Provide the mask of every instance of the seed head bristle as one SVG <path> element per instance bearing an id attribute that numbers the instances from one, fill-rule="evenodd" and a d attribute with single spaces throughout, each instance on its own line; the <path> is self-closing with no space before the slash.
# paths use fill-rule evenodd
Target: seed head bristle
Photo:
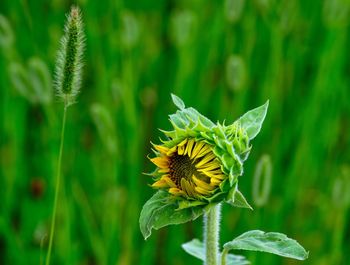
<path id="1" fill-rule="evenodd" d="M 63 99 L 66 105 L 67 106 L 73 104 L 78 93 L 79 93 L 81 85 L 82 67 L 83 66 L 82 61 L 83 53 L 85 45 L 85 39 L 83 30 L 83 26 L 80 9 L 73 5 L 70 12 L 67 16 L 67 19 L 64 30 L 64 34 L 61 39 L 56 63 L 55 84 L 57 96 Z"/>

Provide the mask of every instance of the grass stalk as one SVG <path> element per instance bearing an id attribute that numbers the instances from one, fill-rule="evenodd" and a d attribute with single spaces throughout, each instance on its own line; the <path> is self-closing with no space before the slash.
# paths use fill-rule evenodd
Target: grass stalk
<path id="1" fill-rule="evenodd" d="M 67 108 L 67 104 L 65 104 L 64 109 L 62 123 L 62 127 L 60 139 L 60 145 L 58 158 L 57 167 L 57 171 L 55 189 L 54 203 L 53 208 L 51 224 L 50 231 L 50 236 L 49 241 L 48 252 L 46 258 L 46 265 L 49 265 L 51 256 L 53 240 L 54 236 L 57 207 L 59 192 L 60 185 L 62 157 L 63 151 L 64 138 L 65 130 L 66 118 Z"/>

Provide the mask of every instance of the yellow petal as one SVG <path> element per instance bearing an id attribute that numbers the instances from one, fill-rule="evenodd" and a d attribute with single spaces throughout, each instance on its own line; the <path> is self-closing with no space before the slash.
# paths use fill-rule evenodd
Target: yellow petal
<path id="1" fill-rule="evenodd" d="M 165 188 L 169 187 L 165 181 L 161 179 L 157 181 L 152 184 L 152 187 L 155 188 Z"/>
<path id="2" fill-rule="evenodd" d="M 223 174 L 223 171 L 220 169 L 222 168 L 215 170 L 210 171 L 212 172 L 210 173 L 217 174 Z"/>
<path id="3" fill-rule="evenodd" d="M 211 152 L 211 148 L 208 146 L 204 146 L 206 147 L 203 147 L 197 155 L 196 158 L 200 158 L 200 157 L 204 156 L 210 152 Z"/>
<path id="4" fill-rule="evenodd" d="M 167 153 L 169 150 L 170 149 L 166 147 L 161 145 L 154 145 L 153 143 L 153 145 L 155 149 L 163 154 L 167 154 Z"/>
<path id="5" fill-rule="evenodd" d="M 180 155 L 184 155 L 185 147 L 183 146 L 178 146 L 178 154 Z"/>
<path id="6" fill-rule="evenodd" d="M 161 168 L 163 169 L 159 169 L 158 172 L 161 173 L 169 173 L 170 169 L 168 168 Z"/>
<path id="7" fill-rule="evenodd" d="M 220 168 L 220 163 L 219 165 L 218 161 L 212 161 L 209 163 L 205 164 L 200 168 L 203 170 L 207 171 L 214 170 Z"/>
<path id="8" fill-rule="evenodd" d="M 182 189 L 188 196 L 193 197 L 195 196 L 194 187 L 184 178 L 182 178 L 181 181 L 181 187 Z"/>
<path id="9" fill-rule="evenodd" d="M 211 171 L 207 171 L 203 169 L 200 169 L 197 171 L 201 172 L 207 176 L 211 178 L 215 178 L 220 180 L 224 180 L 225 178 L 226 177 L 222 174 L 216 174 Z"/>
<path id="10" fill-rule="evenodd" d="M 178 147 L 183 146 L 187 143 L 187 139 L 184 140 L 178 144 L 177 145 Z"/>
<path id="11" fill-rule="evenodd" d="M 166 154 L 167 156 L 171 156 L 174 152 L 175 154 L 177 150 L 177 146 L 175 146 L 170 149 L 169 150 Z"/>
<path id="12" fill-rule="evenodd" d="M 198 168 L 204 165 L 216 157 L 214 153 L 211 153 L 207 155 L 200 161 L 195 165 L 196 167 L 197 168 Z"/>
<path id="13" fill-rule="evenodd" d="M 161 180 L 164 180 L 167 184 L 168 186 L 172 188 L 176 188 L 177 187 L 175 183 L 170 179 L 169 175 L 163 175 L 161 178 Z"/>
<path id="14" fill-rule="evenodd" d="M 215 189 L 216 188 L 207 183 L 199 179 L 194 175 L 193 174 L 192 178 L 194 182 L 197 186 L 198 187 L 199 187 L 208 191 L 211 191 Z"/>
<path id="15" fill-rule="evenodd" d="M 178 188 L 171 188 L 167 191 L 170 193 L 176 196 L 185 195 L 185 193 L 181 190 Z"/>
<path id="16" fill-rule="evenodd" d="M 193 149 L 191 156 L 191 159 L 195 158 L 201 149 L 204 145 L 204 143 L 202 142 L 196 142 Z"/>
<path id="17" fill-rule="evenodd" d="M 150 159 L 154 164 L 160 168 L 168 168 L 169 163 L 167 157 L 156 157 L 151 159 Z"/>
<path id="18" fill-rule="evenodd" d="M 202 188 L 197 186 L 196 188 L 195 186 L 195 191 L 202 195 L 211 195 L 211 192 L 207 191 L 208 190 L 202 189 Z"/>
<path id="19" fill-rule="evenodd" d="M 211 185 L 215 185 L 215 186 L 219 185 L 222 181 L 222 180 L 214 178 L 211 178 L 210 181 Z"/>
<path id="20" fill-rule="evenodd" d="M 186 147 L 185 154 L 187 153 L 189 157 L 191 157 L 192 149 L 195 142 L 194 139 L 190 139 L 190 141 L 189 139 Z"/>

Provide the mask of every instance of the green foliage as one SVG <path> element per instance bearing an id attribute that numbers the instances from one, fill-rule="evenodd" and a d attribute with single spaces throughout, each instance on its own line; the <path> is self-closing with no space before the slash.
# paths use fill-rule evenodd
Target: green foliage
<path id="1" fill-rule="evenodd" d="M 222 254 L 221 253 L 222 264 L 233 265 L 242 264 L 250 264 L 245 257 L 231 254 L 227 254 L 229 250 L 238 250 L 259 251 L 299 260 L 304 260 L 308 258 L 308 254 L 302 246 L 296 241 L 287 237 L 286 235 L 280 233 L 272 232 L 267 233 L 259 230 L 251 230 L 237 237 L 233 240 L 224 244 L 223 248 L 224 250 Z M 189 254 L 201 260 L 205 261 L 205 248 L 203 243 L 197 239 L 193 239 L 193 240 L 182 245 L 183 249 Z"/>
<path id="2" fill-rule="evenodd" d="M 231 250 L 241 250 L 258 251 L 265 252 L 299 260 L 304 260 L 308 258 L 308 254 L 302 246 L 296 241 L 287 237 L 287 236 L 281 233 L 271 232 L 267 233 L 259 230 L 253 230 L 245 233 L 237 237 L 233 240 L 224 244 L 224 249 L 228 251 Z"/>
<path id="3" fill-rule="evenodd" d="M 235 189 L 231 189 L 225 201 L 235 207 L 243 208 L 247 208 L 253 210 L 253 209 L 247 201 L 243 194 L 238 190 L 238 186 L 237 184 Z"/>
<path id="4" fill-rule="evenodd" d="M 205 261 L 205 248 L 203 242 L 197 239 L 194 239 L 186 243 L 182 244 L 182 248 L 189 254 L 203 261 Z M 229 254 L 226 256 L 227 260 L 227 265 L 247 265 L 251 263 L 247 261 L 245 257 L 239 255 Z"/>
<path id="5" fill-rule="evenodd" d="M 265 104 L 259 107 L 249 111 L 246 113 L 241 117 L 240 117 L 238 121 L 240 125 L 246 131 L 248 135 L 250 140 L 254 139 L 256 136 L 260 131 L 261 127 L 266 115 L 269 103 L 269 101 L 268 100 Z"/>
<path id="6" fill-rule="evenodd" d="M 173 102 L 178 109 L 183 110 L 185 109 L 185 105 L 182 99 L 177 96 L 173 94 L 171 94 L 171 95 Z"/>
<path id="7" fill-rule="evenodd" d="M 178 205 L 170 195 L 166 192 L 162 191 L 158 191 L 146 202 L 142 209 L 139 220 L 140 224 L 140 228 L 143 235 L 146 240 L 151 234 L 151 229 L 158 229 L 168 225 L 175 224 L 181 224 L 190 221 L 194 220 L 200 216 L 204 213 L 204 207 L 189 207 L 182 209 L 178 209 Z"/>

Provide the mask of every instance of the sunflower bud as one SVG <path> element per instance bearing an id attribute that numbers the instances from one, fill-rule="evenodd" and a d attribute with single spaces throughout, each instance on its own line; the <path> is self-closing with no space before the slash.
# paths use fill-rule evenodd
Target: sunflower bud
<path id="1" fill-rule="evenodd" d="M 251 149 L 250 142 L 259 132 L 267 112 L 268 102 L 261 106 L 247 112 L 231 125 L 227 126 L 218 122 L 214 123 L 193 108 L 186 108 L 184 103 L 179 97 L 172 95 L 173 102 L 179 109 L 176 113 L 169 116 L 173 131 L 162 131 L 167 138 L 160 144 L 153 144 L 155 157 L 149 159 L 158 167 L 150 174 L 154 180 L 152 187 L 158 190 L 144 205 L 140 214 L 140 230 L 146 240 L 151 234 L 152 229 L 158 229 L 167 225 L 184 223 L 197 218 L 207 211 L 212 205 L 224 201 L 236 207 L 252 208 L 238 189 L 238 177 L 243 174 L 243 163 L 247 158 Z"/>
<path id="2" fill-rule="evenodd" d="M 61 40 L 61 46 L 59 50 L 56 66 L 56 78 L 55 82 L 57 95 L 62 98 L 67 105 L 73 104 L 77 95 L 79 92 L 81 84 L 81 79 L 82 59 L 84 47 L 84 37 L 83 28 L 80 10 L 78 7 L 72 7 L 70 13 L 67 17 L 67 21 L 65 25 L 64 34 Z"/>
<path id="3" fill-rule="evenodd" d="M 236 190 L 237 186 L 238 177 L 243 174 L 243 163 L 247 158 L 251 148 L 249 142 L 250 140 L 246 130 L 239 120 L 228 126 L 218 123 L 215 124 L 192 108 L 186 108 L 182 100 L 173 95 L 173 101 L 180 109 L 174 114 L 170 115 L 170 121 L 173 127 L 173 131 L 163 131 L 167 138 L 159 145 L 153 145 L 156 157 L 150 159 L 158 168 L 151 174 L 154 178 L 153 188 L 167 191 L 171 195 L 176 197 L 180 200 L 186 200 L 186 203 L 180 203 L 180 207 L 217 202 L 227 199 L 228 194 L 232 189 Z"/>

